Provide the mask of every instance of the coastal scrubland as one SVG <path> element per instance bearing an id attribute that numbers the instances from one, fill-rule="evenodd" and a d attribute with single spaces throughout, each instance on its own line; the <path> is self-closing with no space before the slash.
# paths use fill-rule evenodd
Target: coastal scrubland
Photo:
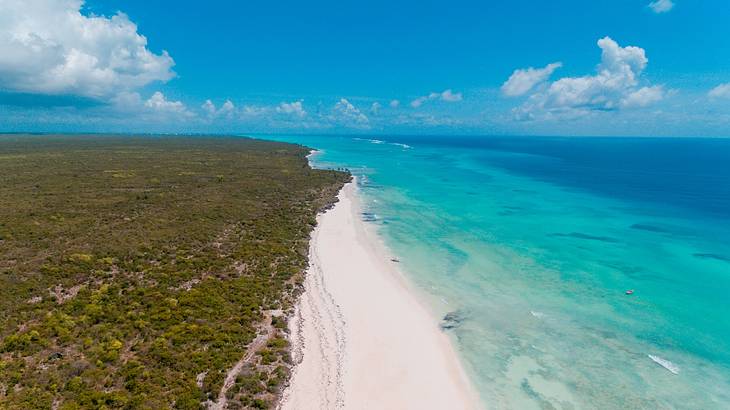
<path id="1" fill-rule="evenodd" d="M 338 191 L 351 176 L 344 172 L 310 169 L 306 159 L 309 150 L 300 146 L 242 138 L 25 135 L 0 135 L 0 409 L 163 408 L 195 409 L 227 403 L 227 408 L 265 408 L 274 406 L 291 368 L 288 342 L 284 333 L 286 314 L 294 304 L 307 266 L 308 237 L 316 222 L 315 214 L 334 203 Z"/>

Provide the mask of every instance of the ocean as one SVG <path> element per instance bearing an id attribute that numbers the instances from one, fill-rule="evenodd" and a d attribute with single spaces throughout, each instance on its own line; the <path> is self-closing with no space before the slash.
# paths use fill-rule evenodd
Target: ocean
<path id="1" fill-rule="evenodd" d="M 359 181 L 366 213 L 362 218 L 377 226 L 377 232 L 400 261 L 402 269 L 439 316 L 449 314 L 445 326 L 487 408 L 554 409 L 730 409 L 730 139 L 630 138 L 265 136 L 269 139 L 299 143 L 320 150 L 311 159 L 318 168 L 349 168 Z"/>

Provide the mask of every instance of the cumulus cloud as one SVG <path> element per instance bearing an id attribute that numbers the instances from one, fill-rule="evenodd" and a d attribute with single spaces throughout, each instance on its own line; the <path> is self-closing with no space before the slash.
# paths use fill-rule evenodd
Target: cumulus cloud
<path id="1" fill-rule="evenodd" d="M 303 107 L 302 100 L 289 103 L 283 102 L 279 104 L 276 108 L 276 112 L 280 113 L 289 114 L 299 117 L 303 117 L 307 115 L 307 113 Z"/>
<path id="2" fill-rule="evenodd" d="M 518 119 L 531 119 L 541 116 L 549 117 L 561 115 L 570 116 L 577 116 L 594 111 L 610 111 L 624 108 L 645 106 L 663 99 L 664 92 L 662 86 L 639 87 L 639 77 L 647 65 L 648 60 L 642 48 L 632 46 L 622 47 L 609 37 L 605 37 L 596 42 L 602 51 L 601 63 L 597 66 L 597 74 L 579 77 L 566 77 L 557 80 L 531 94 L 526 102 L 514 111 Z"/>
<path id="3" fill-rule="evenodd" d="M 335 116 L 335 120 L 340 120 L 346 124 L 354 126 L 367 126 L 369 123 L 369 118 L 345 98 L 341 98 L 335 105 L 333 109 Z"/>
<path id="4" fill-rule="evenodd" d="M 226 100 L 219 110 L 212 101 L 208 98 L 201 107 L 201 108 L 210 118 L 224 116 L 229 117 L 236 113 L 236 107 L 230 100 Z"/>
<path id="5" fill-rule="evenodd" d="M 235 110 L 235 106 L 234 105 L 230 100 L 226 100 L 222 106 L 221 109 L 221 111 L 225 112 L 229 112 Z"/>
<path id="6" fill-rule="evenodd" d="M 430 93 L 429 95 L 420 97 L 413 100 L 410 104 L 413 108 L 417 108 L 421 106 L 425 103 L 431 101 L 439 100 L 447 102 L 457 102 L 462 100 L 462 93 L 453 93 L 451 89 L 448 89 L 440 93 L 434 92 Z"/>
<path id="7" fill-rule="evenodd" d="M 214 116 L 216 114 L 217 110 L 215 104 L 209 99 L 204 102 L 204 104 L 200 108 L 210 116 Z"/>
<path id="8" fill-rule="evenodd" d="M 644 107 L 661 100 L 664 96 L 665 92 L 662 86 L 647 86 L 630 93 L 621 100 L 621 106 L 625 108 L 640 107 Z"/>
<path id="9" fill-rule="evenodd" d="M 380 103 L 378 102 L 373 102 L 370 108 L 370 112 L 374 115 L 378 115 L 379 114 L 382 107 Z"/>
<path id="10" fill-rule="evenodd" d="M 0 88 L 8 91 L 43 94 L 71 94 L 94 98 L 111 98 L 117 94 L 130 91 L 156 81 L 168 81 L 176 75 L 173 71 L 174 61 L 165 50 L 158 55 L 147 49 L 147 39 L 137 32 L 137 26 L 124 14 L 120 12 L 110 17 L 82 15 L 81 10 L 84 0 L 1 0 L 0 5 Z"/>
<path id="11" fill-rule="evenodd" d="M 400 101 L 396 99 L 390 101 L 389 106 L 392 108 L 398 108 L 400 105 Z"/>
<path id="12" fill-rule="evenodd" d="M 712 98 L 730 98 L 730 83 L 725 83 L 717 86 L 712 89 L 708 92 L 708 96 Z"/>
<path id="13" fill-rule="evenodd" d="M 187 113 L 187 109 L 185 105 L 180 101 L 173 101 L 169 100 L 165 97 L 163 93 L 157 91 L 147 100 L 145 101 L 144 106 L 157 112 L 176 113 L 183 114 Z"/>
<path id="14" fill-rule="evenodd" d="M 270 112 L 270 107 L 265 107 L 250 105 L 244 105 L 240 112 L 242 116 L 247 117 L 256 117 L 261 116 Z"/>
<path id="15" fill-rule="evenodd" d="M 419 97 L 411 102 L 411 106 L 414 108 L 417 108 L 421 106 L 424 102 L 429 101 L 429 98 L 431 95 L 436 96 L 439 94 L 433 93 L 432 93 L 428 96 Z"/>
<path id="16" fill-rule="evenodd" d="M 673 0 L 657 0 L 651 2 L 648 6 L 653 12 L 658 14 L 660 13 L 664 13 L 668 12 L 672 10 L 674 6 Z"/>
<path id="17" fill-rule="evenodd" d="M 520 96 L 525 94 L 529 91 L 536 85 L 545 81 L 551 76 L 554 71 L 563 65 L 559 61 L 548 65 L 543 68 L 535 69 L 537 68 L 530 67 L 526 69 L 519 69 L 515 70 L 505 83 L 502 85 L 501 90 L 504 95 L 512 97 Z"/>
<path id="18" fill-rule="evenodd" d="M 122 116 L 128 119 L 133 116 L 136 120 L 146 121 L 167 121 L 180 119 L 185 120 L 195 118 L 196 114 L 189 110 L 183 102 L 170 100 L 162 93 L 158 91 L 145 100 L 138 92 L 121 92 L 109 99 L 109 105 L 105 105 L 105 113 L 113 117 Z"/>
<path id="19" fill-rule="evenodd" d="M 452 102 L 457 102 L 462 100 L 462 94 L 460 93 L 452 93 L 452 89 L 448 89 L 441 93 L 441 98 L 443 101 Z"/>

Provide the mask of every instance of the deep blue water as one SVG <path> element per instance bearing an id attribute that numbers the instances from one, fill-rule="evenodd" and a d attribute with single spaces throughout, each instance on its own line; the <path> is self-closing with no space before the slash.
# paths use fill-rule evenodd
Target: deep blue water
<path id="1" fill-rule="evenodd" d="M 674 205 L 704 214 L 711 217 L 730 218 L 730 139 L 654 138 L 603 138 L 513 137 L 398 137 L 397 141 L 415 145 L 467 149 L 478 151 L 477 157 L 488 166 L 497 166 L 507 171 L 544 181 L 621 199 L 643 201 Z"/>
<path id="2" fill-rule="evenodd" d="M 485 402 L 491 408 L 684 408 L 691 409 L 730 408 L 730 139 L 487 137 L 280 137 L 269 138 L 301 143 L 322 151 L 311 159 L 317 167 L 348 167 L 357 175 L 369 217 L 416 286 L 423 290 L 437 315 L 454 312 L 460 321 L 450 333 Z"/>

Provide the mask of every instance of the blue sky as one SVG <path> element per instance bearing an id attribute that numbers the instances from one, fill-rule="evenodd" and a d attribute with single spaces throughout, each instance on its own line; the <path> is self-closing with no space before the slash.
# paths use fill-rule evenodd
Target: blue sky
<path id="1" fill-rule="evenodd" d="M 289 133 L 621 135 L 730 136 L 730 3 L 724 0 L 521 1 L 377 1 L 261 2 L 221 1 L 198 2 L 149 0 L 5 0 L 0 6 L 0 127 L 4 131 L 52 131 Z"/>

